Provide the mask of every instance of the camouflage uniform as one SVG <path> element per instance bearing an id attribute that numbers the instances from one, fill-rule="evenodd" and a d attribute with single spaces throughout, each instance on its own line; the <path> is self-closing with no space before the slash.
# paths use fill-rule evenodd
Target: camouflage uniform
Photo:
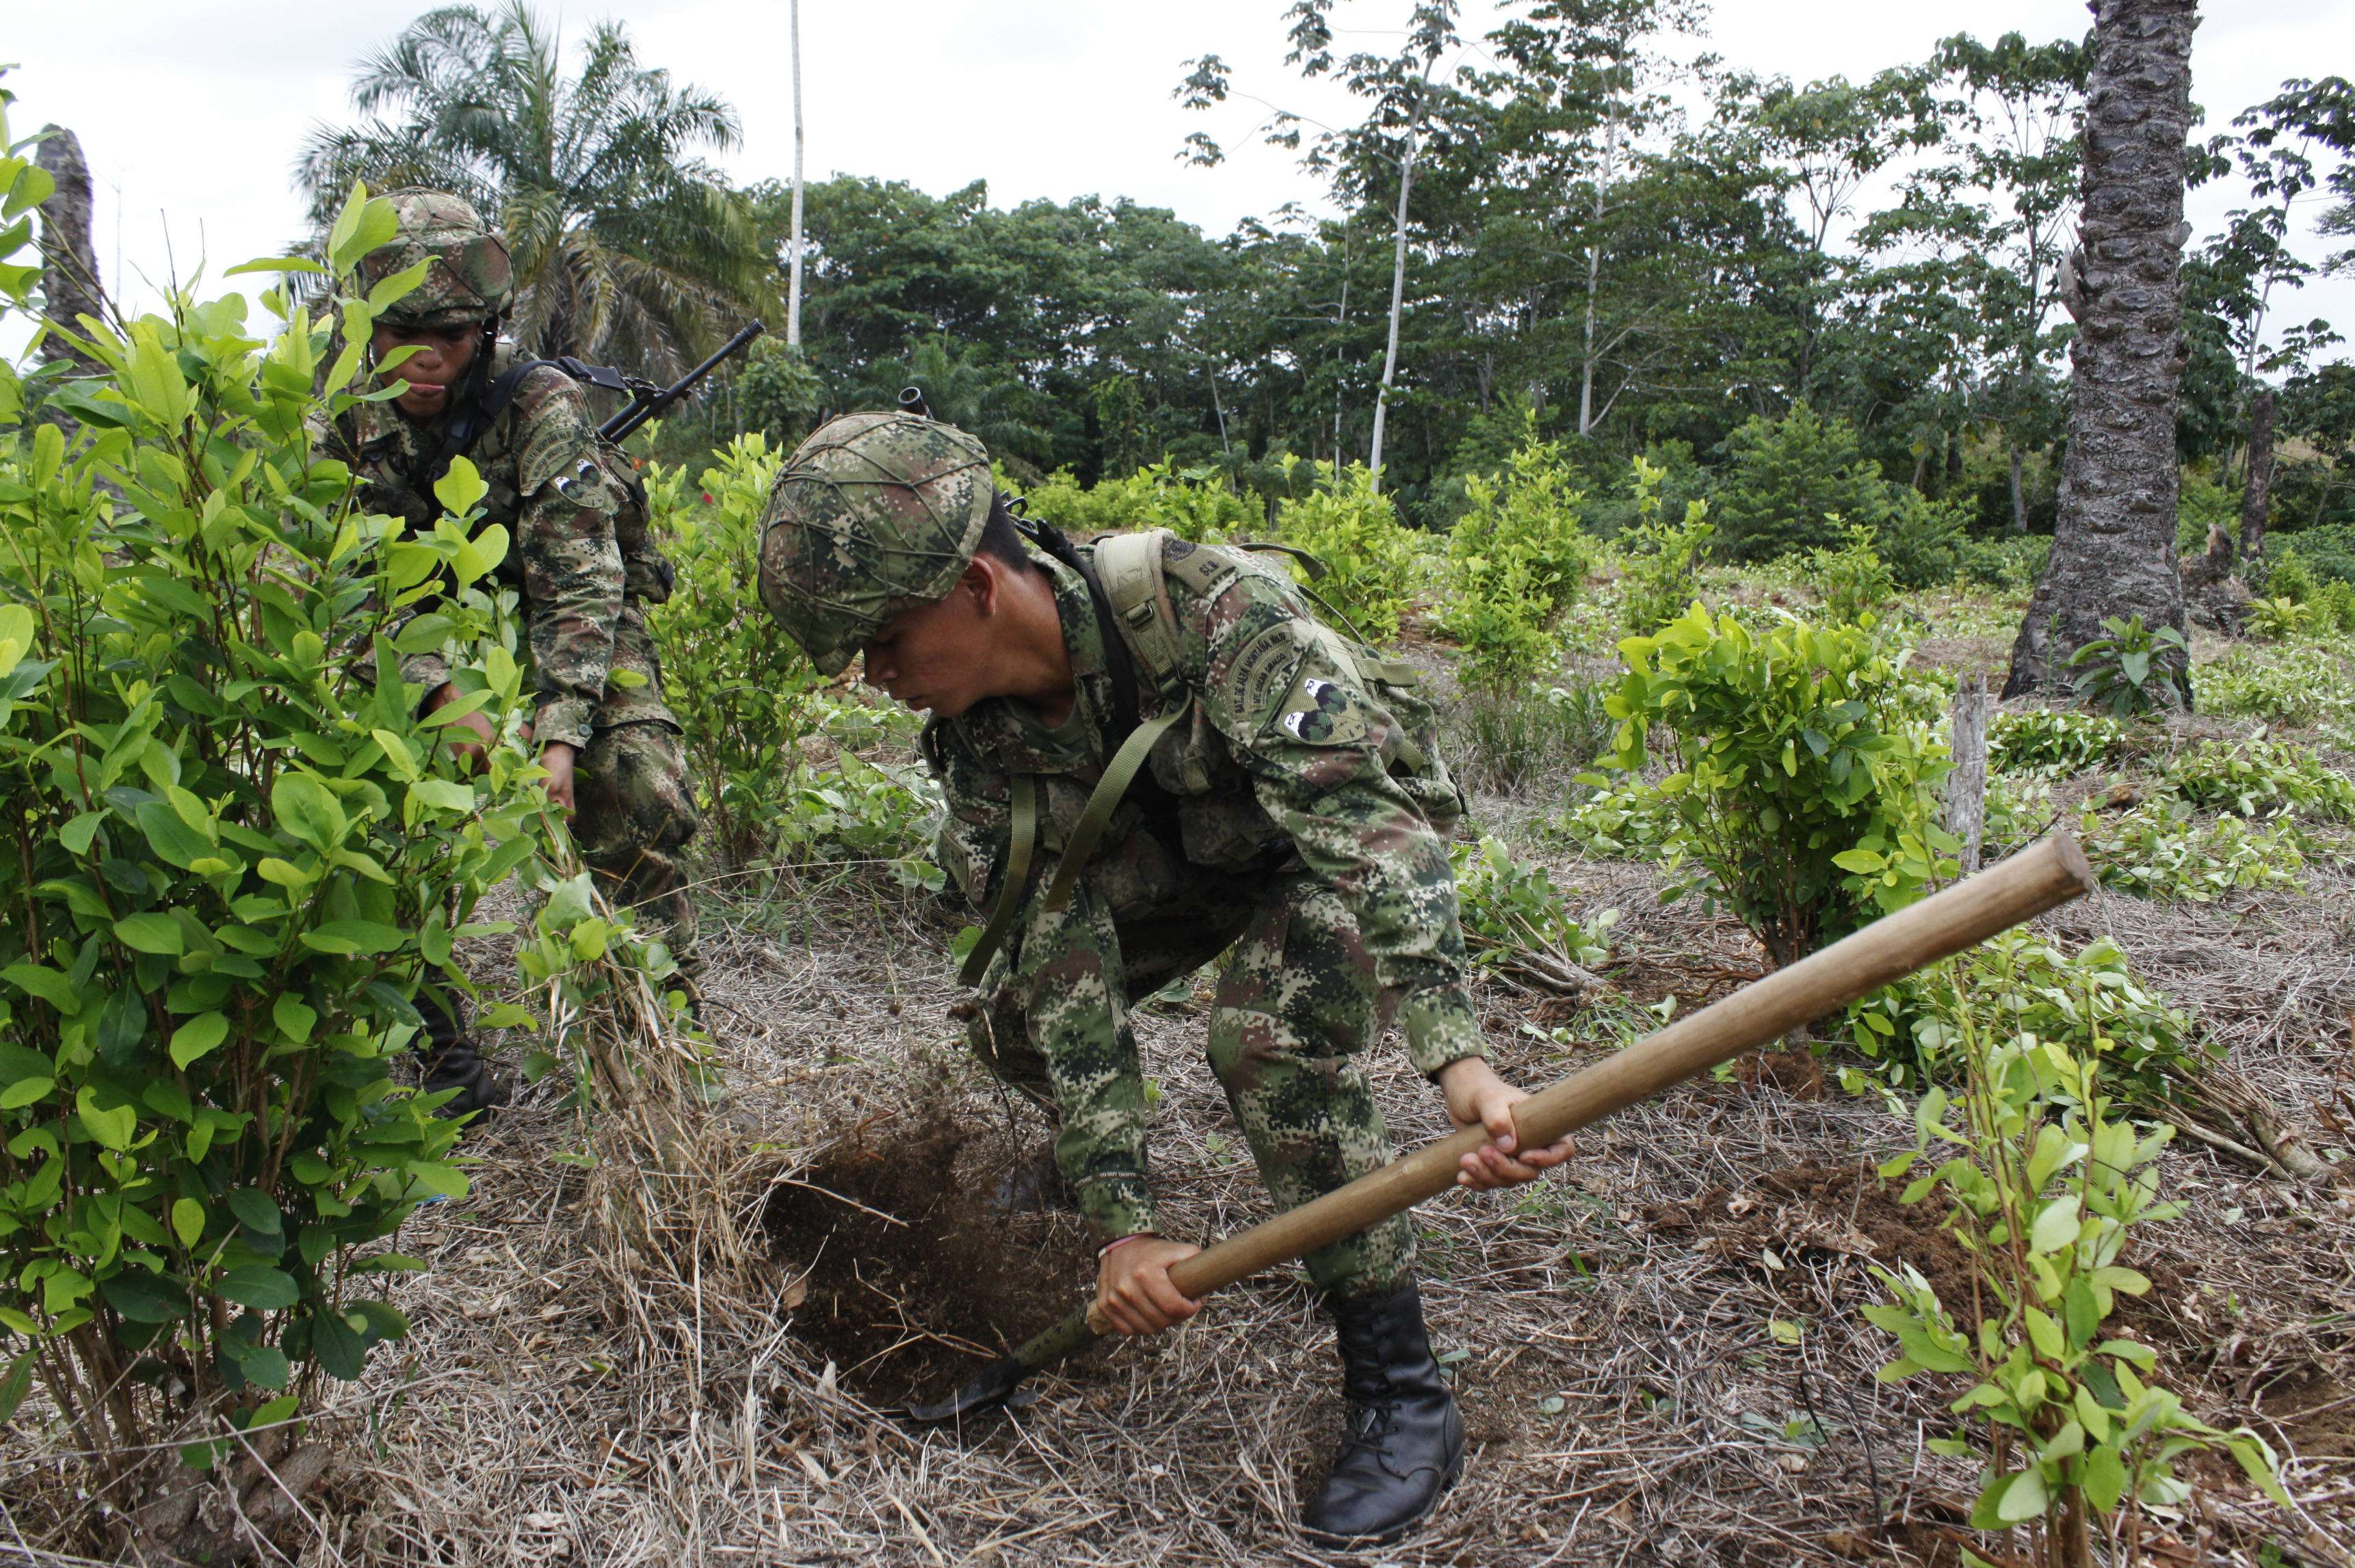
<path id="1" fill-rule="evenodd" d="M 1155 1229 L 1145 1156 L 1145 1102 L 1129 1003 L 1226 953 L 1209 1030 L 1209 1057 L 1273 1197 L 1289 1209 L 1386 1163 L 1391 1150 L 1359 1057 L 1399 1011 L 1413 1065 L 1426 1075 L 1484 1049 L 1466 991 L 1454 881 L 1441 831 L 1462 809 L 1443 768 L 1417 777 L 1398 764 L 1413 748 L 1403 726 L 1320 630 L 1291 582 L 1238 554 L 1169 539 L 1164 562 L 1194 713 L 1153 749 L 1149 773 L 1120 808 L 1063 912 L 1048 911 L 1040 875 L 1004 950 L 988 967 L 970 1030 L 977 1053 L 1005 1077 L 1060 1110 L 1057 1155 L 1088 1219 L 1107 1237 Z M 1069 719 L 1049 730 L 1025 704 L 996 698 L 927 727 L 922 743 L 949 801 L 936 854 L 966 895 L 984 906 L 995 897 L 1009 841 L 1012 777 L 1030 773 L 1042 784 L 1041 861 L 1053 864 L 1104 765 L 1103 729 L 1114 700 L 1097 620 L 1083 579 L 1059 560 L 1032 557 L 1051 577 L 1080 694 Z M 1309 1275 L 1322 1289 L 1348 1294 L 1392 1289 L 1412 1273 L 1412 1224 L 1403 1214 L 1308 1257 Z"/>
<path id="2" fill-rule="evenodd" d="M 534 741 L 577 747 L 575 836 L 582 856 L 616 904 L 634 906 L 649 927 L 663 931 L 683 970 L 693 976 L 694 918 L 681 853 L 699 826 L 681 754 L 679 725 L 662 699 L 660 672 L 642 606 L 667 597 L 669 570 L 647 542 L 643 505 L 614 471 L 620 460 L 602 447 L 581 387 L 559 369 L 531 370 L 464 451 L 487 486 L 483 522 L 506 527 L 511 546 L 496 575 L 523 604 L 535 699 Z M 519 358 L 514 344 L 501 342 L 479 360 L 441 418 L 420 424 L 388 401 L 356 404 L 322 434 L 322 448 L 354 469 L 367 509 L 403 516 L 414 530 L 429 530 L 443 510 L 430 492 L 450 422 Z M 463 201 L 435 193 L 399 193 L 402 234 L 363 262 L 367 281 L 428 259 L 435 263 L 424 284 L 386 318 L 400 326 L 446 326 L 494 320 L 506 301 L 503 251 L 496 281 L 470 275 L 458 245 L 481 224 Z M 430 693 L 449 680 L 450 667 L 439 652 L 403 658 L 402 679 Z"/>

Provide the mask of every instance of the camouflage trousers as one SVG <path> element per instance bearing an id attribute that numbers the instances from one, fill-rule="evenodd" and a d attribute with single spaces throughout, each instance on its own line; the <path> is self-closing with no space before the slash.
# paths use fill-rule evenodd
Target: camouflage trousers
<path id="1" fill-rule="evenodd" d="M 1128 1005 L 1223 957 L 1209 1027 L 1208 1055 L 1269 1192 L 1281 1209 L 1294 1208 L 1387 1163 L 1392 1149 L 1361 1057 L 1382 1036 L 1394 1003 L 1380 991 L 1353 920 L 1336 894 L 1295 864 L 1271 874 L 1241 876 L 1184 866 L 1178 895 L 1135 917 L 1114 916 L 1082 882 L 1063 915 L 1047 914 L 1034 898 L 1007 986 L 973 1012 L 967 1039 L 989 1070 L 1059 1119 L 1056 1157 L 1090 1221 L 1112 1234 L 1152 1227 L 1150 1196 L 1145 1184 L 1143 1082 Z M 1308 1255 L 1310 1281 L 1328 1295 L 1389 1293 L 1412 1277 L 1415 1250 L 1412 1220 L 1402 1214 Z"/>
<path id="2" fill-rule="evenodd" d="M 664 939 L 687 980 L 698 980 L 702 966 L 696 949 L 696 922 L 682 853 L 700 827 L 682 755 L 680 736 L 675 726 L 658 720 L 643 720 L 598 728 L 576 760 L 574 835 L 577 847 L 609 903 L 633 908 L 641 928 Z"/>

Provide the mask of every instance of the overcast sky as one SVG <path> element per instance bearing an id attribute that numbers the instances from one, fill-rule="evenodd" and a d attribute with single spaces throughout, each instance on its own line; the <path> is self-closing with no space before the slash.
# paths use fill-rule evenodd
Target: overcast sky
<path id="1" fill-rule="evenodd" d="M 1167 207 L 1214 233 L 1293 200 L 1316 206 L 1322 192 L 1284 153 L 1248 142 L 1257 109 L 1241 101 L 1208 115 L 1187 114 L 1168 96 L 1190 56 L 1214 51 L 1234 66 L 1236 91 L 1347 118 L 1329 89 L 1307 90 L 1284 65 L 1280 0 L 806 0 L 803 18 L 809 177 L 838 172 L 906 180 L 937 194 L 985 178 L 996 203 L 1094 193 Z M 346 117 L 350 65 L 424 8 L 415 0 L 82 0 L 44 6 L 23 0 L 0 35 L 18 136 L 52 120 L 80 133 L 97 183 L 100 266 L 126 302 L 153 300 L 142 282 L 208 258 L 213 270 L 280 250 L 302 228 L 289 172 L 301 137 L 315 122 Z M 1706 45 L 1737 66 L 1807 79 L 1922 59 L 1941 35 L 2019 30 L 2035 42 L 2083 32 L 2090 15 L 2078 0 L 1996 0 L 1908 5 L 1883 0 L 1719 0 Z M 612 5 L 541 0 L 572 32 L 608 16 L 627 23 L 644 61 L 726 97 L 742 116 L 744 143 L 721 160 L 739 180 L 789 176 L 794 149 L 784 0 L 634 0 Z M 2194 90 L 2212 131 L 2291 77 L 2355 70 L 2355 0 L 2220 0 L 2210 5 L 2195 42 Z M 1393 48 L 1408 0 L 1342 0 L 1344 47 Z M 2277 318 L 2324 316 L 2355 337 L 2355 280 L 2338 280 L 2277 303 Z M 1181 165 L 1174 154 L 1188 131 L 1206 130 L 1229 145 L 1230 163 L 1209 172 Z M 2215 187 L 2193 193 L 2191 219 L 2204 236 L 2233 196 Z M 1465 0 L 1469 33 L 1497 10 L 1491 0 Z"/>

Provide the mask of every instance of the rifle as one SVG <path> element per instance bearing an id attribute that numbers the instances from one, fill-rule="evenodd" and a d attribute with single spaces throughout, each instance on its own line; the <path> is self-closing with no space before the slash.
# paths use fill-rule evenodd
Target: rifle
<path id="1" fill-rule="evenodd" d="M 898 397 L 898 405 L 900 412 L 927 419 L 934 418 L 930 409 L 923 392 L 921 387 L 911 385 L 902 389 Z"/>
<path id="2" fill-rule="evenodd" d="M 599 436 L 616 444 L 685 397 L 699 382 L 728 359 L 741 352 L 766 329 L 757 319 L 740 330 L 712 355 L 666 388 L 636 377 L 616 376 L 612 372 L 584 378 L 606 389 L 626 392 L 631 401 L 600 427 Z"/>

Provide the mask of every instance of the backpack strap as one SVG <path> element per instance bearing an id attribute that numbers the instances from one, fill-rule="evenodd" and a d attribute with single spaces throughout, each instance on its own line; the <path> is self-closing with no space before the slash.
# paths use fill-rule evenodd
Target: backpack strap
<path id="1" fill-rule="evenodd" d="M 1127 648 L 1150 675 L 1166 709 L 1183 686 L 1178 630 L 1163 575 L 1163 551 L 1171 533 L 1157 529 L 1144 533 L 1105 536 L 1094 545 L 1094 566 L 1101 581 L 1103 597 Z"/>
<path id="2" fill-rule="evenodd" d="M 976 987 L 1016 919 L 1029 877 L 1040 816 L 1038 779 L 1030 774 L 1015 775 L 1012 784 L 1009 851 L 1000 888 L 986 926 L 968 955 L 960 972 L 960 982 L 968 988 Z"/>

